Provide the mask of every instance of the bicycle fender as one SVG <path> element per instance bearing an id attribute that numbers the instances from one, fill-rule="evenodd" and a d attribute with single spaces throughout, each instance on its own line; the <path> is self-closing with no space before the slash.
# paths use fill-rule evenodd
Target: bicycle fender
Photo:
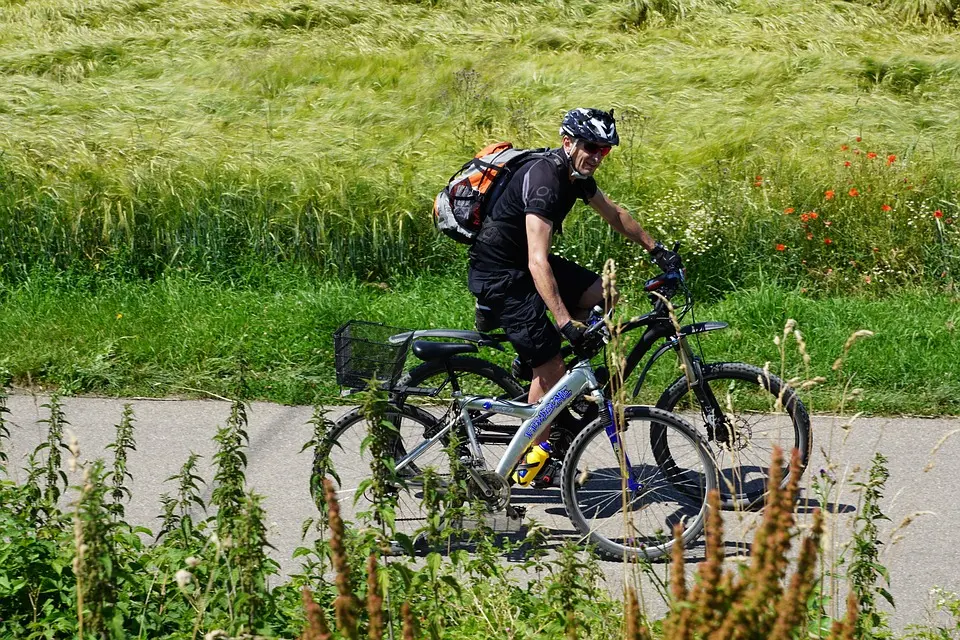
<path id="1" fill-rule="evenodd" d="M 685 336 L 728 328 L 728 323 L 722 322 L 709 321 L 691 324 L 681 327 L 679 334 Z"/>
<path id="2" fill-rule="evenodd" d="M 729 325 L 724 322 L 717 322 L 709 321 L 686 325 L 681 327 L 677 335 L 667 338 L 664 344 L 657 349 L 647 362 L 638 379 L 633 391 L 633 396 L 638 395 L 647 374 L 655 362 L 665 353 L 676 348 L 678 340 L 678 336 L 683 337 L 727 328 Z"/>

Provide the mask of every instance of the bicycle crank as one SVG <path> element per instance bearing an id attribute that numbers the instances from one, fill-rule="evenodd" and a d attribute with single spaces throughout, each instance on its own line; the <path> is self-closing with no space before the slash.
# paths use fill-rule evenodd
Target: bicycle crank
<path id="1" fill-rule="evenodd" d="M 476 470 L 470 469 L 471 481 L 468 487 L 468 494 L 471 499 L 477 498 L 485 504 L 489 512 L 496 513 L 506 508 L 509 503 L 510 495 L 510 485 L 506 479 L 489 470 Z"/>

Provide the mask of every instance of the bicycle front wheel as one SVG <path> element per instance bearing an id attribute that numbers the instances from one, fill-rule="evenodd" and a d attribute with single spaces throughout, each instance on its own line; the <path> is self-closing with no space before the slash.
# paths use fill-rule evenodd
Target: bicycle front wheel
<path id="1" fill-rule="evenodd" d="M 580 433 L 572 444 L 563 464 L 561 490 L 566 511 L 577 530 L 595 544 L 600 553 L 611 558 L 636 557 L 656 558 L 669 553 L 675 543 L 674 526 L 681 525 L 683 545 L 687 545 L 702 532 L 707 510 L 707 493 L 716 486 L 716 473 L 711 451 L 690 425 L 676 415 L 652 407 L 632 406 L 626 408 L 620 433 L 622 458 L 600 420 L 594 422 Z M 673 453 L 669 466 L 658 465 L 651 446 L 651 431 L 655 428 L 670 432 Z"/>
<path id="2" fill-rule="evenodd" d="M 655 406 L 690 417 L 713 446 L 720 478 L 719 485 L 722 505 L 726 508 L 749 508 L 763 503 L 767 490 L 767 476 L 774 446 L 781 448 L 785 456 L 782 486 L 786 485 L 791 450 L 796 449 L 800 452 L 801 471 L 807 466 L 812 445 L 812 437 L 809 414 L 794 390 L 779 378 L 755 366 L 743 363 L 715 363 L 702 365 L 702 383 L 708 386 L 712 407 L 705 407 L 698 398 L 706 389 L 697 392 L 690 388 L 686 377 L 679 377 L 663 394 Z M 660 464 L 668 464 L 672 455 L 673 443 L 670 434 L 654 432 L 654 451 Z"/>
<path id="3" fill-rule="evenodd" d="M 315 452 L 315 456 L 310 488 L 315 501 L 323 501 L 322 478 L 329 478 L 333 483 L 343 520 L 357 526 L 375 522 L 373 517 L 375 496 L 369 481 L 372 477 L 371 463 L 373 458 L 369 444 L 369 423 L 358 407 L 343 416 Z M 438 444 L 416 459 L 414 464 L 396 473 L 402 481 L 387 487 L 388 495 L 395 499 L 395 531 L 413 537 L 426 523 L 427 511 L 423 504 L 423 485 L 420 474 L 428 467 L 433 468 L 441 482 L 449 481 L 450 467 L 447 452 Z M 427 412 L 413 406 L 406 406 L 400 409 L 390 403 L 384 417 L 397 431 L 387 435 L 386 449 L 393 460 L 400 460 L 415 446 L 434 433 L 438 426 L 437 419 Z"/>

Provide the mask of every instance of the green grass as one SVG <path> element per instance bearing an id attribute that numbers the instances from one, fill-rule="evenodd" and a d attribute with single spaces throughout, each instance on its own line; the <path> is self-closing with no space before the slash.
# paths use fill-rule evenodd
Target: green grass
<path id="1" fill-rule="evenodd" d="M 215 2 L 208 0 L 98 2 L 38 1 L 0 4 L 0 278 L 21 281 L 37 265 L 121 271 L 133 277 L 154 277 L 179 266 L 218 278 L 278 264 L 364 280 L 447 269 L 463 252 L 435 235 L 429 216 L 430 201 L 462 159 L 488 141 L 506 138 L 525 145 L 554 144 L 562 111 L 576 105 L 617 106 L 624 142 L 599 173 L 602 188 L 631 207 L 660 238 L 683 240 L 688 261 L 702 273 L 701 286 L 721 291 L 757 284 L 762 268 L 795 285 L 829 291 L 874 291 L 951 280 L 958 266 L 955 229 L 944 220 L 957 218 L 960 40 L 947 2 L 834 2 L 803 0 L 650 0 L 502 2 Z M 559 249 L 586 261 L 634 256 L 590 217 L 576 217 Z M 805 228 L 785 208 L 822 214 Z M 946 213 L 939 227 L 931 214 L 937 209 Z"/>
<path id="2" fill-rule="evenodd" d="M 0 365 L 16 384 L 61 388 L 64 392 L 154 396 L 243 395 L 286 403 L 330 402 L 337 394 L 333 373 L 332 332 L 349 319 L 365 319 L 408 328 L 471 327 L 473 302 L 462 281 L 431 277 L 386 283 L 311 281 L 294 273 L 252 286 L 225 287 L 191 275 L 170 276 L 153 283 L 99 282 L 96 286 L 41 278 L 3 291 L 0 309 L 0 340 L 5 346 Z M 830 369 L 851 332 L 872 329 L 877 336 L 855 343 L 842 371 L 855 374 L 851 386 L 865 389 L 854 409 L 879 413 L 960 414 L 960 385 L 954 364 L 960 359 L 960 341 L 956 337 L 960 308 L 953 297 L 916 290 L 882 298 L 850 297 L 817 299 L 771 283 L 755 289 L 734 292 L 718 303 L 695 306 L 696 320 L 723 320 L 731 329 L 706 335 L 701 342 L 707 359 L 747 361 L 780 372 L 780 356 L 772 338 L 781 334 L 787 317 L 796 319 L 813 358 L 810 372 L 805 371 L 792 338 L 787 341 L 787 377 L 826 376 L 827 382 L 802 396 L 814 411 L 837 411 L 845 381 Z M 651 403 L 679 372 L 667 357 L 653 371 L 640 399 Z M 623 289 L 628 306 L 634 313 L 649 308 L 634 288 Z M 487 352 L 488 356 L 508 366 L 513 355 Z"/>

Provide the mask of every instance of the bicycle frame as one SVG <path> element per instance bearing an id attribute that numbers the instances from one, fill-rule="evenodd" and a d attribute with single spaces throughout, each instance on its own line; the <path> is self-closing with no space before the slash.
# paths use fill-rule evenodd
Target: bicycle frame
<path id="1" fill-rule="evenodd" d="M 624 372 L 624 378 L 628 378 L 659 339 L 666 340 L 653 354 L 646 363 L 633 389 L 634 397 L 638 394 L 647 375 L 655 362 L 668 351 L 676 351 L 689 376 L 691 385 L 699 385 L 701 360 L 694 352 L 688 341 L 689 336 L 727 328 L 729 324 L 722 322 L 700 322 L 682 326 L 677 330 L 669 319 L 652 314 L 647 314 L 623 324 L 619 333 L 624 334 L 641 327 L 648 327 L 626 357 Z"/>
<path id="2" fill-rule="evenodd" d="M 521 418 L 523 421 L 497 465 L 495 473 L 505 480 L 514 469 L 526 451 L 536 439 L 553 421 L 559 413 L 584 393 L 593 394 L 596 399 L 605 403 L 609 421 L 606 431 L 617 458 L 621 459 L 623 452 L 614 422 L 611 403 L 599 392 L 600 388 L 590 361 L 582 361 L 573 366 L 543 397 L 538 404 L 530 404 L 517 401 L 471 396 L 457 400 L 459 411 L 456 418 L 451 414 L 441 429 L 430 438 L 424 441 L 396 464 L 396 470 L 400 471 L 414 461 L 443 438 L 455 425 L 458 419 L 464 422 L 468 438 L 468 444 L 474 459 L 482 463 L 484 459 L 477 440 L 476 431 L 470 416 L 470 410 L 481 410 L 489 414 L 502 414 Z M 473 476 L 483 491 L 490 490 L 478 475 L 473 472 Z M 639 485 L 629 477 L 628 483 L 631 490 L 635 490 Z M 624 459 L 626 469 L 631 468 L 629 460 Z"/>

